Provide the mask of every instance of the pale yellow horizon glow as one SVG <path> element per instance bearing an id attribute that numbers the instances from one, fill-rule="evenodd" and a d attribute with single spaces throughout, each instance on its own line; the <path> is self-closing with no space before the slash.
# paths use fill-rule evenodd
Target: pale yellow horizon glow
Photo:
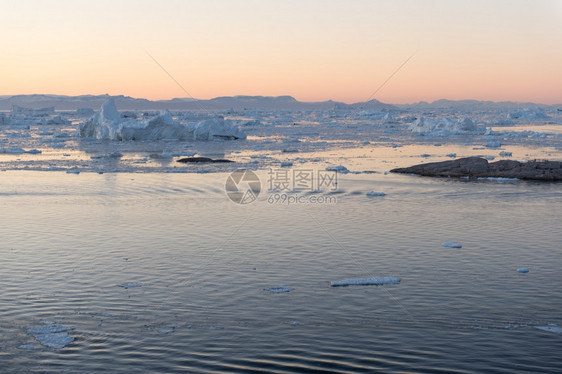
<path id="1" fill-rule="evenodd" d="M 151 55 L 194 97 L 200 99 L 236 95 L 290 95 L 301 101 L 334 100 L 348 102 L 365 101 L 411 54 L 416 54 L 373 98 L 387 103 L 407 103 L 443 99 L 468 99 L 562 104 L 562 0 L 428 1 L 334 1 L 330 0 L 272 1 L 267 0 L 209 1 L 99 0 L 93 1 L 1 0 L 0 27 L 2 31 L 2 57 L 0 61 L 0 95 L 44 93 L 67 95 L 98 94 L 124 95 L 156 100 L 187 96 L 146 53 Z"/>

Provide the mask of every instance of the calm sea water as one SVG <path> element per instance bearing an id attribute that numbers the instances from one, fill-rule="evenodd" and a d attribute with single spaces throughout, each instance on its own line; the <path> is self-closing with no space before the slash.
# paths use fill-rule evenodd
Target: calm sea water
<path id="1" fill-rule="evenodd" d="M 167 373 L 180 372 L 418 372 L 469 373 L 560 372 L 562 334 L 540 330 L 536 326 L 562 326 L 562 238 L 561 233 L 562 189 L 559 184 L 523 182 L 464 181 L 381 174 L 340 176 L 339 190 L 324 204 L 270 204 L 264 192 L 253 204 L 237 205 L 228 200 L 223 190 L 227 174 L 67 174 L 55 172 L 0 172 L 0 372 L 90 373 L 103 372 Z M 47 320 L 68 326 L 74 341 L 60 350 L 43 347 L 26 329 L 41 326 Z M 330 281 L 369 276 L 400 276 L 401 284 L 380 286 L 330 287 Z M 280 286 L 293 287 L 292 292 L 276 294 L 263 289 Z M 444 241 L 460 242 L 463 248 L 442 248 Z M 384 197 L 366 197 L 365 192 L 373 190 L 387 193 Z M 530 268 L 526 275 L 515 270 L 522 267 Z M 125 283 L 135 283 L 141 287 L 123 288 Z M 19 348 L 29 342 L 34 349 Z"/>

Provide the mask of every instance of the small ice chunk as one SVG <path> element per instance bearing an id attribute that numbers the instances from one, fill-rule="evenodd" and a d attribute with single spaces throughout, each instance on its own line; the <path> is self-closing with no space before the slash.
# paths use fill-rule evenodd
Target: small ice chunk
<path id="1" fill-rule="evenodd" d="M 133 282 L 128 282 L 120 285 L 120 287 L 122 287 L 126 289 L 130 288 L 134 288 L 143 287 L 143 283 Z"/>
<path id="2" fill-rule="evenodd" d="M 177 326 L 175 325 L 173 325 L 166 329 L 161 329 L 157 331 L 161 334 L 166 334 L 173 333 L 175 330 Z"/>
<path id="3" fill-rule="evenodd" d="M 29 343 L 25 343 L 19 346 L 18 348 L 24 350 L 31 350 L 35 349 L 35 348 L 33 344 L 28 342 Z"/>
<path id="4" fill-rule="evenodd" d="M 41 344 L 47 347 L 56 349 L 60 349 L 64 347 L 70 343 L 74 341 L 74 338 L 68 335 L 67 331 L 72 329 L 71 328 L 56 323 L 48 325 L 35 328 L 28 329 L 27 333 L 34 336 Z"/>
<path id="5" fill-rule="evenodd" d="M 391 276 L 389 277 L 384 277 L 364 278 L 360 278 L 348 279 L 337 281 L 332 281 L 331 284 L 332 287 L 340 286 L 361 285 L 377 285 L 392 284 L 396 284 L 400 283 L 400 278 Z"/>
<path id="6" fill-rule="evenodd" d="M 529 269 L 527 268 L 519 268 L 518 267 L 517 272 L 522 273 L 528 273 L 529 271 Z"/>
<path id="7" fill-rule="evenodd" d="M 299 326 L 301 324 L 299 322 L 295 321 L 293 321 L 291 325 L 297 327 L 295 326 Z"/>
<path id="8" fill-rule="evenodd" d="M 504 157 L 510 157 L 512 156 L 512 152 L 502 151 L 500 153 L 499 151 L 499 156 Z"/>
<path id="9" fill-rule="evenodd" d="M 386 193 L 382 192 L 370 191 L 366 193 L 366 196 L 373 197 L 382 196 L 386 196 Z"/>
<path id="10" fill-rule="evenodd" d="M 447 156 L 445 157 L 456 158 L 457 154 L 455 153 L 449 153 L 445 155 Z"/>
<path id="11" fill-rule="evenodd" d="M 443 247 L 456 248 L 462 248 L 462 245 L 460 243 L 452 242 L 443 242 L 442 245 Z"/>
<path id="12" fill-rule="evenodd" d="M 338 166 L 329 166 L 324 169 L 327 171 L 333 171 L 344 174 L 349 173 L 349 171 L 346 167 L 341 165 L 336 165 Z"/>
<path id="13" fill-rule="evenodd" d="M 550 324 L 546 326 L 535 326 L 535 328 L 544 331 L 551 332 L 555 333 L 562 334 L 562 328 L 557 326 L 556 324 Z"/>
<path id="14" fill-rule="evenodd" d="M 283 162 L 282 161 L 280 166 L 283 167 L 289 167 L 293 166 L 293 162 L 287 161 Z"/>
<path id="15" fill-rule="evenodd" d="M 264 290 L 269 291 L 273 293 L 283 293 L 292 291 L 294 288 L 286 286 L 280 286 L 278 287 L 264 288 Z"/>
<path id="16" fill-rule="evenodd" d="M 424 153 L 425 154 L 421 154 L 420 157 L 427 158 L 431 156 L 430 154 Z"/>
<path id="17" fill-rule="evenodd" d="M 501 147 L 501 143 L 496 141 L 489 141 L 485 146 L 488 148 L 499 148 Z"/>

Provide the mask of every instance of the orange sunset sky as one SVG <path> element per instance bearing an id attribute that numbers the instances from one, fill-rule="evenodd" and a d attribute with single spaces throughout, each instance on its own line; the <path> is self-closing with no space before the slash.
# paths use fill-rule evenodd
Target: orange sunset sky
<path id="1" fill-rule="evenodd" d="M 0 61 L 0 95 L 43 93 L 71 95 L 107 93 L 152 99 L 168 99 L 187 96 L 148 55 L 152 55 L 193 97 L 202 99 L 231 95 L 291 95 L 302 101 L 321 101 L 330 99 L 347 102 L 365 101 L 410 55 L 415 55 L 373 98 L 390 103 L 405 103 L 442 99 L 462 99 L 528 101 L 549 104 L 562 103 L 562 0 L 380 1 L 313 1 L 309 0 L 291 1 L 181 1 L 125 0 L 59 1 L 37 0 L 13 1 L 1 0 L 0 20 L 2 57 Z"/>

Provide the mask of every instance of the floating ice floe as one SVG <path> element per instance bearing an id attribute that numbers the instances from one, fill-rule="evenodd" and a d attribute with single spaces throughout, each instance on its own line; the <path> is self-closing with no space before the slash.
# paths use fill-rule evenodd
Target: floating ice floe
<path id="1" fill-rule="evenodd" d="M 268 291 L 274 293 L 285 293 L 294 290 L 294 288 L 286 286 L 280 286 L 278 287 L 264 288 L 265 291 Z"/>
<path id="2" fill-rule="evenodd" d="M 443 247 L 456 248 L 462 248 L 462 245 L 460 243 L 452 242 L 443 242 L 442 245 Z"/>
<path id="3" fill-rule="evenodd" d="M 510 157 L 512 156 L 512 152 L 502 151 L 500 153 L 499 151 L 499 156 L 504 157 Z"/>
<path id="4" fill-rule="evenodd" d="M 327 171 L 334 171 L 338 173 L 344 174 L 349 173 L 349 171 L 346 167 L 341 165 L 336 165 L 338 166 L 329 166 L 324 169 Z"/>
<path id="5" fill-rule="evenodd" d="M 420 117 L 408 127 L 410 131 L 416 134 L 423 135 L 443 136 L 461 134 L 466 134 L 470 133 L 475 134 L 483 134 L 486 130 L 484 127 L 476 125 L 470 118 L 461 118 L 457 120 L 452 120 L 447 118 L 443 118 L 438 120 L 427 119 L 423 117 Z"/>
<path id="6" fill-rule="evenodd" d="M 59 349 L 63 348 L 67 345 L 75 340 L 66 332 L 73 329 L 59 324 L 53 323 L 44 326 L 33 328 L 28 329 L 27 333 L 33 336 L 43 345 L 50 348 Z"/>
<path id="7" fill-rule="evenodd" d="M 204 141 L 216 139 L 245 139 L 245 135 L 239 128 L 223 118 L 218 116 L 194 123 L 182 124 L 174 121 L 170 112 L 166 110 L 161 111 L 156 117 L 144 120 L 137 120 L 133 118 L 122 118 L 116 108 L 114 99 L 110 98 L 102 104 L 100 111 L 86 121 L 80 124 L 80 138 L 94 138 L 102 140 L 138 141 L 170 139 L 177 140 L 199 140 Z"/>
<path id="8" fill-rule="evenodd" d="M 385 196 L 386 196 L 386 193 L 382 192 L 370 191 L 366 193 L 366 196 L 370 197 Z"/>
<path id="9" fill-rule="evenodd" d="M 496 141 L 490 141 L 486 143 L 485 147 L 490 148 L 499 148 L 501 147 L 501 143 Z"/>
<path id="10" fill-rule="evenodd" d="M 130 288 L 134 288 L 143 287 L 144 285 L 143 283 L 133 282 L 128 282 L 126 283 L 120 284 L 119 286 L 124 288 L 126 289 Z"/>
<path id="11" fill-rule="evenodd" d="M 555 333 L 562 334 L 562 328 L 557 326 L 556 324 L 549 324 L 545 326 L 535 326 L 535 328 L 544 331 L 551 332 Z"/>
<path id="12" fill-rule="evenodd" d="M 447 156 L 445 157 L 456 158 L 457 156 L 457 154 L 455 153 L 450 153 L 445 155 Z"/>
<path id="13" fill-rule="evenodd" d="M 400 283 L 400 278 L 391 276 L 389 277 L 385 277 L 363 278 L 355 278 L 342 280 L 338 281 L 334 281 L 330 282 L 332 287 L 340 286 L 363 285 L 377 285 L 392 284 L 396 284 Z"/>
<path id="14" fill-rule="evenodd" d="M 287 161 L 283 162 L 281 162 L 280 166 L 283 167 L 289 167 L 293 166 L 293 162 Z"/>
<path id="15" fill-rule="evenodd" d="M 518 178 L 494 177 L 478 177 L 477 180 L 483 180 L 494 181 L 500 183 L 508 183 L 520 181 L 519 180 Z"/>
<path id="16" fill-rule="evenodd" d="M 33 344 L 34 343 L 27 342 L 29 343 L 25 343 L 19 346 L 18 348 L 24 350 L 34 350 L 35 348 Z"/>
<path id="17" fill-rule="evenodd" d="M 518 267 L 517 272 L 522 273 L 528 273 L 529 271 L 529 269 L 527 268 L 519 268 Z"/>
<path id="18" fill-rule="evenodd" d="M 0 149 L 0 154 L 40 154 L 43 152 L 41 151 L 36 149 L 26 150 L 23 149 L 18 147 L 12 147 L 10 148 L 6 148 Z"/>
<path id="19" fill-rule="evenodd" d="M 177 325 L 173 325 L 168 328 L 164 329 L 162 329 L 158 330 L 158 333 L 163 334 L 167 334 L 175 332 Z"/>

